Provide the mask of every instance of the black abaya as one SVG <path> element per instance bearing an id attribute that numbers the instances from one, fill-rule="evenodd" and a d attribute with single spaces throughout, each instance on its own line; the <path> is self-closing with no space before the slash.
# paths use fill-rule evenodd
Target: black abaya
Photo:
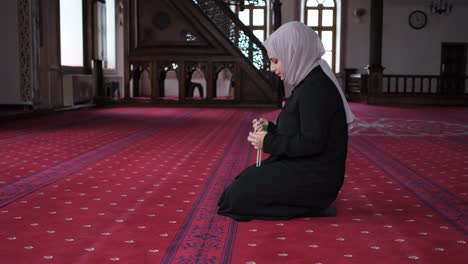
<path id="1" fill-rule="evenodd" d="M 343 183 L 347 151 L 348 131 L 343 103 L 340 95 L 334 84 L 320 67 L 315 67 L 302 82 L 298 84 L 286 102 L 278 117 L 276 125 L 270 122 L 268 128 L 268 133 L 265 137 L 263 146 L 265 152 L 270 154 L 269 158 L 262 162 L 261 167 L 251 166 L 244 170 L 223 193 L 218 203 L 219 207 L 218 214 L 229 216 L 239 221 L 246 221 L 254 219 L 274 220 L 313 216 L 318 214 L 329 206 L 336 198 Z"/>

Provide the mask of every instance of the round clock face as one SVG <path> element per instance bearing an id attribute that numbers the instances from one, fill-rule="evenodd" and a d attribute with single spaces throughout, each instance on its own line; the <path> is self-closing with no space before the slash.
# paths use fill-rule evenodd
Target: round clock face
<path id="1" fill-rule="evenodd" d="M 427 23 L 427 16 L 423 11 L 417 10 L 410 13 L 408 20 L 410 26 L 414 29 L 421 29 L 425 27 Z"/>

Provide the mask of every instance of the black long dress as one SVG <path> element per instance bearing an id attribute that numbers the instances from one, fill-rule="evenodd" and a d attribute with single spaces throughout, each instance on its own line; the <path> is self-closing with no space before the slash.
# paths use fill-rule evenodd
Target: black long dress
<path id="1" fill-rule="evenodd" d="M 315 67 L 302 82 L 298 84 L 286 102 L 277 119 L 277 126 L 270 122 L 268 128 L 268 132 L 264 140 L 264 152 L 269 153 L 270 157 L 262 163 L 260 167 L 251 166 L 246 169 L 226 188 L 218 202 L 219 209 L 218 214 L 228 216 L 239 221 L 248 221 L 254 219 L 272 220 L 314 216 L 328 207 L 336 198 L 343 183 L 345 170 L 345 162 L 347 153 L 348 131 L 345 112 L 341 97 L 334 84 L 320 67 Z"/>

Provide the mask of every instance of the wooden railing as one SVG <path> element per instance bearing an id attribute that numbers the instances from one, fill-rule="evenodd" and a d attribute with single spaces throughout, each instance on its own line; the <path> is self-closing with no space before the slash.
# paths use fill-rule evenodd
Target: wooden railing
<path id="1" fill-rule="evenodd" d="M 419 95 L 423 94 L 428 95 L 462 95 L 468 93 L 466 87 L 468 87 L 468 76 L 460 77 L 443 78 L 438 75 L 401 75 L 389 74 L 383 76 L 383 86 L 382 93 L 393 94 L 412 94 Z"/>
<path id="2" fill-rule="evenodd" d="M 443 78 L 438 75 L 411 75 L 389 74 L 385 74 L 383 78 L 382 90 L 381 93 L 391 95 L 391 94 L 408 95 L 445 95 L 449 96 L 468 95 L 468 76 L 460 77 Z M 354 94 L 367 95 L 367 84 L 368 74 L 359 74 L 356 69 L 345 69 L 345 89 L 347 93 L 351 95 Z"/>

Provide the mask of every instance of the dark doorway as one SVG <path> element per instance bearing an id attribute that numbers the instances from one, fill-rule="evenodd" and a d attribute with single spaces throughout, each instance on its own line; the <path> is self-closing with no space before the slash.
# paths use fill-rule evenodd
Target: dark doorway
<path id="1" fill-rule="evenodd" d="M 440 74 L 440 93 L 444 95 L 463 95 L 465 88 L 465 81 L 467 62 L 467 43 L 442 43 L 441 59 Z"/>

